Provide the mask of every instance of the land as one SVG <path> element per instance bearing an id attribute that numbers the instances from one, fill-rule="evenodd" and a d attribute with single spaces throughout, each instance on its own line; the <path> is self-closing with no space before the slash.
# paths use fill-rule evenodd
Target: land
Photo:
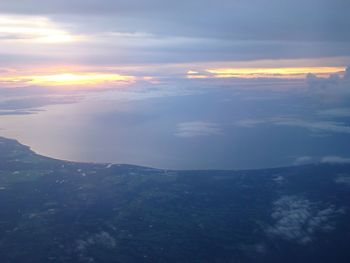
<path id="1" fill-rule="evenodd" d="M 16 141 L 0 137 L 0 262 L 148 262 L 350 262 L 350 251 L 348 247 L 350 240 L 350 164 L 317 164 L 260 170 L 226 171 L 211 170 L 205 171 L 173 171 L 128 165 L 81 163 L 57 160 L 39 155 Z"/>

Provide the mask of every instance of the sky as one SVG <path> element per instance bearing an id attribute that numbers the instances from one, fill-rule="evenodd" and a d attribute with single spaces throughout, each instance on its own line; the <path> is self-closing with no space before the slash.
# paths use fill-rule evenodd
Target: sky
<path id="1" fill-rule="evenodd" d="M 350 133 L 350 29 L 350 2 L 345 0 L 300 0 L 288 1 L 266 0 L 232 1 L 192 0 L 183 1 L 89 0 L 62 1 L 26 0 L 2 0 L 0 11 L 0 135 L 17 139 L 42 154 L 58 158 L 80 161 L 130 163 L 170 169 L 244 169 L 301 164 L 311 162 L 333 161 L 348 162 L 350 157 L 349 137 Z"/>

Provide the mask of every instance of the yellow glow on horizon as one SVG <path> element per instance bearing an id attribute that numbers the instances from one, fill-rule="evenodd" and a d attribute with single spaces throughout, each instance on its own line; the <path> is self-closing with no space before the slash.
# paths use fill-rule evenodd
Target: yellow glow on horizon
<path id="1" fill-rule="evenodd" d="M 70 85 L 75 86 L 79 86 L 83 85 L 88 86 L 95 86 L 100 84 L 113 83 L 113 84 L 120 83 L 127 83 L 135 81 L 135 77 L 131 76 L 117 74 L 97 73 L 61 73 L 63 74 L 43 75 L 21 76 L 0 77 L 0 82 L 8 83 L 13 84 L 32 85 L 47 86 L 68 86 Z"/>
<path id="2" fill-rule="evenodd" d="M 332 74 L 341 73 L 345 71 L 345 67 L 291 67 L 287 68 L 225 68 L 211 69 L 207 69 L 206 72 L 212 74 L 212 75 L 206 77 L 223 78 L 270 78 L 305 78 L 308 73 L 311 73 L 321 77 L 327 77 Z"/>
<path id="3" fill-rule="evenodd" d="M 210 76 L 197 74 L 188 74 L 187 77 L 189 79 L 203 79 L 210 78 Z"/>

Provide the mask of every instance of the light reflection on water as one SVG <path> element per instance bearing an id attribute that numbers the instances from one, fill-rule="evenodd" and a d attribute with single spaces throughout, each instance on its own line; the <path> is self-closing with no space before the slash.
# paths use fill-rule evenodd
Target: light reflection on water
<path id="1" fill-rule="evenodd" d="M 148 96 L 130 100 L 128 94 L 115 98 L 106 93 L 101 93 L 75 103 L 44 106 L 42 111 L 27 115 L 8 115 L 0 116 L 0 135 L 17 139 L 22 143 L 28 145 L 36 152 L 51 157 L 76 161 L 125 163 L 172 169 L 234 169 L 268 167 L 294 164 L 294 160 L 301 156 L 328 155 L 329 143 L 341 154 L 349 154 L 349 145 L 337 137 L 331 136 L 324 138 L 311 136 L 309 131 L 293 127 L 275 127 L 268 124 L 256 125 L 249 128 L 236 126 L 235 122 L 243 119 L 258 119 L 263 120 L 278 110 L 278 114 L 287 114 L 291 107 L 282 109 L 281 105 L 295 105 L 287 98 L 280 100 L 251 100 L 231 92 L 208 91 L 197 94 L 188 93 L 183 96 L 177 96 L 173 94 Z M 188 133 L 192 136 L 177 136 Z M 182 134 L 180 129 L 188 129 Z"/>

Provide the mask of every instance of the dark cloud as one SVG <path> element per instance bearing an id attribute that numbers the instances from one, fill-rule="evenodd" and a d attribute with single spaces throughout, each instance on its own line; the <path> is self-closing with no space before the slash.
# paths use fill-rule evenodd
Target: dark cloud
<path id="1" fill-rule="evenodd" d="M 346 69 L 344 76 L 344 80 L 349 81 L 350 81 L 350 67 L 349 65 Z"/>
<path id="2" fill-rule="evenodd" d="M 348 102 L 350 97 L 350 86 L 349 71 L 349 67 L 348 67 L 343 77 L 336 74 L 332 75 L 328 78 L 319 78 L 312 74 L 308 74 L 307 79 L 308 85 L 308 89 L 307 91 L 310 97 L 312 97 L 325 104 L 334 104 L 338 107 L 344 106 L 348 106 Z"/>
<path id="3" fill-rule="evenodd" d="M 350 56 L 350 32 L 348 28 L 350 21 L 348 14 L 350 2 L 341 0 L 304 0 L 286 1 L 270 0 L 230 1 L 198 0 L 165 2 L 160 0 L 139 1 L 135 0 L 100 0 L 57 1 L 31 0 L 26 1 L 6 0 L 1 3 L 0 11 L 4 14 L 15 14 L 45 16 L 56 22 L 66 30 L 74 34 L 87 36 L 89 41 L 60 49 L 44 46 L 29 49 L 34 50 L 32 56 L 47 57 L 65 62 L 100 63 L 170 63 L 198 61 L 248 60 L 294 58 L 306 58 L 344 56 Z M 10 35 L 10 40 L 23 39 L 23 35 Z M 14 55 L 23 55 L 23 49 L 16 48 Z M 140 33 L 144 35 L 134 37 Z M 122 34 L 116 37 L 115 33 Z"/>
<path id="4" fill-rule="evenodd" d="M 122 44 L 115 42 L 110 43 L 106 45 L 95 46 L 95 50 L 101 50 L 98 56 L 90 56 L 85 53 L 79 56 L 79 51 L 72 53 L 74 59 L 89 63 L 97 64 L 106 63 L 108 64 L 119 63 L 182 63 L 198 61 L 232 61 L 251 60 L 274 59 L 312 58 L 350 55 L 350 45 L 342 42 L 335 44 L 328 42 L 286 42 L 282 41 L 278 42 L 268 41 L 261 42 L 251 41 L 233 41 L 206 39 L 186 39 L 184 40 L 171 38 L 167 41 L 161 40 L 156 44 L 146 39 L 140 39 L 142 46 L 134 43 L 136 42 Z M 108 54 L 106 50 L 110 51 Z"/>
<path id="5" fill-rule="evenodd" d="M 66 16 L 67 19 L 83 22 L 82 25 L 89 25 L 84 29 L 89 31 L 94 28 L 100 31 L 101 27 L 108 31 L 127 32 L 146 32 L 154 34 L 232 39 L 277 40 L 318 40 L 337 41 L 350 40 L 350 34 L 348 28 L 350 20 L 348 13 L 350 6 L 349 1 L 339 0 L 332 1 L 328 0 L 306 0 L 286 1 L 270 0 L 232 1 L 196 0 L 186 1 L 182 0 L 173 2 L 158 0 L 139 1 L 135 0 L 119 0 L 115 1 L 107 0 L 100 1 L 96 0 L 79 0 L 75 1 L 61 0 L 46 1 L 42 0 L 14 1 L 2 1 L 1 8 L 2 13 L 42 14 L 59 17 Z"/>
<path id="6" fill-rule="evenodd" d="M 7 115 L 27 115 L 34 114 L 39 112 L 39 110 L 23 110 L 19 109 L 21 110 L 0 110 L 0 116 Z"/>

